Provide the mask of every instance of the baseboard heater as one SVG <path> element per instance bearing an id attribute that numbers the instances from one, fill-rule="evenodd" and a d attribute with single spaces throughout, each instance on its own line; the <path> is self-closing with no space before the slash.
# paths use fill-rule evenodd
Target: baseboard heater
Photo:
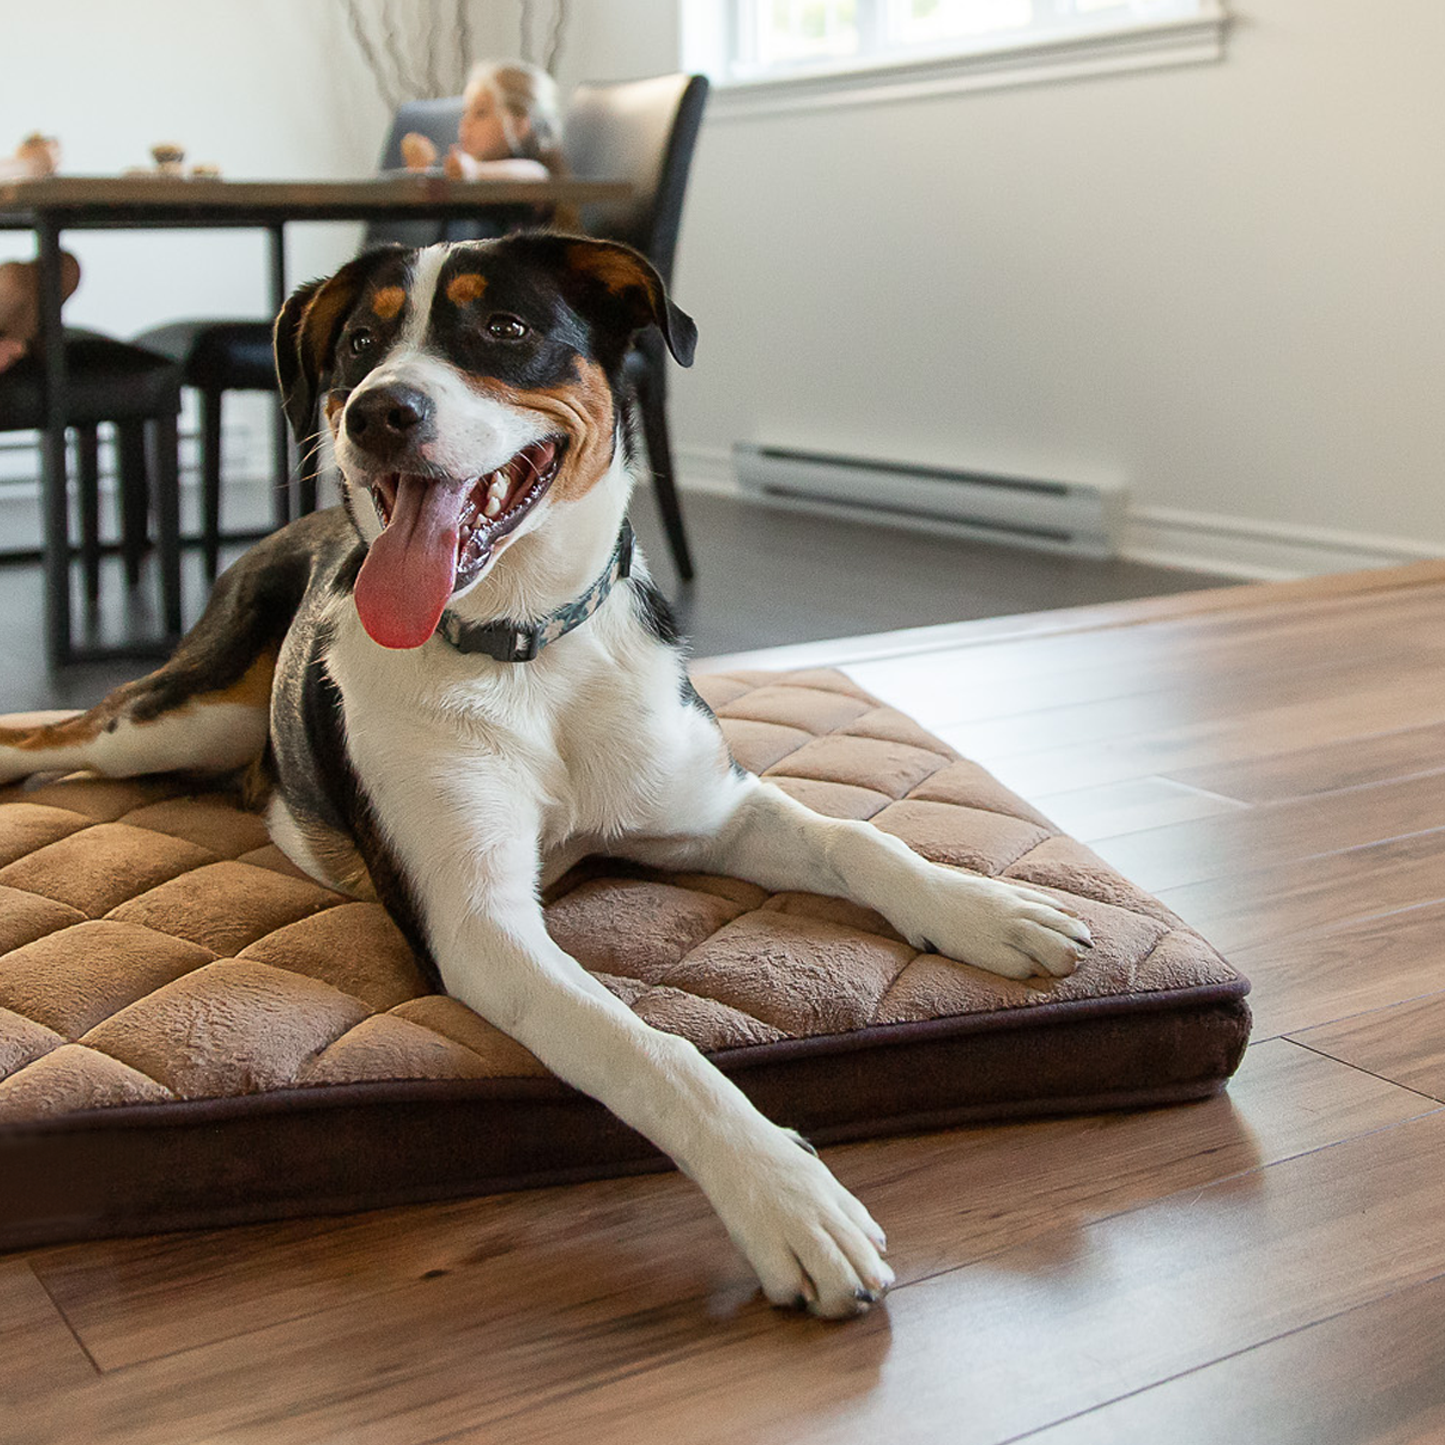
<path id="1" fill-rule="evenodd" d="M 826 511 L 892 525 L 948 532 L 989 541 L 1101 557 L 1117 553 L 1124 507 L 1123 488 L 1092 483 L 1024 478 L 893 462 L 884 462 L 771 446 L 737 443 L 733 450 L 736 474 L 743 493 L 781 504 Z"/>

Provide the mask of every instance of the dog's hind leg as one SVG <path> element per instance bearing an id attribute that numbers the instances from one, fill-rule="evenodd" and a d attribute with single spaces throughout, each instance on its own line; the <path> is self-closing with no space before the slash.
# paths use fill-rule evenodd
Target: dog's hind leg
<path id="1" fill-rule="evenodd" d="M 169 664 L 146 677 L 116 689 L 89 711 L 58 721 L 32 727 L 0 728 L 0 781 L 13 781 L 33 773 L 87 770 L 115 778 L 170 771 L 224 773 L 243 767 L 262 752 L 268 731 L 270 682 L 276 656 L 272 650 L 257 657 L 241 677 L 228 685 L 209 687 L 193 674 L 179 679 Z"/>
<path id="2" fill-rule="evenodd" d="M 10 782 L 34 773 L 85 770 L 116 777 L 173 771 L 220 774 L 244 767 L 262 753 L 268 736 L 271 682 L 280 643 L 310 574 L 313 551 L 286 544 L 283 532 L 252 550 L 221 577 L 206 611 L 167 663 L 146 677 L 117 688 L 88 712 L 36 726 L 0 727 L 0 782 Z"/>

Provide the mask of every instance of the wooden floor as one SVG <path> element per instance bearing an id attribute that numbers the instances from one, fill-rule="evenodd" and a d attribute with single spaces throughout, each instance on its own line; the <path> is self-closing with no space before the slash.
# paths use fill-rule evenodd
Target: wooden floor
<path id="1" fill-rule="evenodd" d="M 630 1179 L 345 1218 L 40 1250 L 0 1259 L 0 1389 L 20 1399 L 0 1420 L 4 1441 L 273 1442 L 420 1445 L 424 1442 L 1045 1442 L 1056 1445 L 1445 1440 L 1445 597 L 1445 562 L 1391 572 L 1155 599 L 790 649 L 750 660 L 771 665 L 832 662 L 975 757 L 1183 914 L 1255 980 L 1256 1037 L 1228 1094 L 1206 1104 L 1129 1114 L 957 1130 L 828 1150 L 828 1161 L 887 1228 L 899 1284 L 884 1306 L 850 1325 L 826 1325 L 766 1309 L 698 1193 L 675 1175 Z"/>

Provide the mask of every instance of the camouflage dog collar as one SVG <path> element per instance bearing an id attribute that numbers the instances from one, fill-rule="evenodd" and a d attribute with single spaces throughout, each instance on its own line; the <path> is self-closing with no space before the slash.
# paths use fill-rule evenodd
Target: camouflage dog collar
<path id="1" fill-rule="evenodd" d="M 630 575 L 634 536 L 629 522 L 624 519 L 618 541 L 608 565 L 587 592 L 572 602 L 534 623 L 525 623 L 503 620 L 482 623 L 467 621 L 448 611 L 442 614 L 435 634 L 458 651 L 467 654 L 481 653 L 501 662 L 523 662 L 535 659 L 542 649 L 582 623 L 598 609 L 616 583 Z"/>

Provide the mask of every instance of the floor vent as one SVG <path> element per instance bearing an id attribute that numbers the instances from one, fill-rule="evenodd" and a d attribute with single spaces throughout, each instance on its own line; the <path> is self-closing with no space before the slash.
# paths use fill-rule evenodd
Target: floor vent
<path id="1" fill-rule="evenodd" d="M 791 506 L 853 516 L 890 525 L 956 533 L 990 541 L 1102 557 L 1116 555 L 1122 525 L 1124 494 L 1122 488 L 1079 482 L 1022 478 L 901 463 L 890 463 L 790 449 L 739 443 L 733 447 L 736 473 L 744 494 Z"/>

